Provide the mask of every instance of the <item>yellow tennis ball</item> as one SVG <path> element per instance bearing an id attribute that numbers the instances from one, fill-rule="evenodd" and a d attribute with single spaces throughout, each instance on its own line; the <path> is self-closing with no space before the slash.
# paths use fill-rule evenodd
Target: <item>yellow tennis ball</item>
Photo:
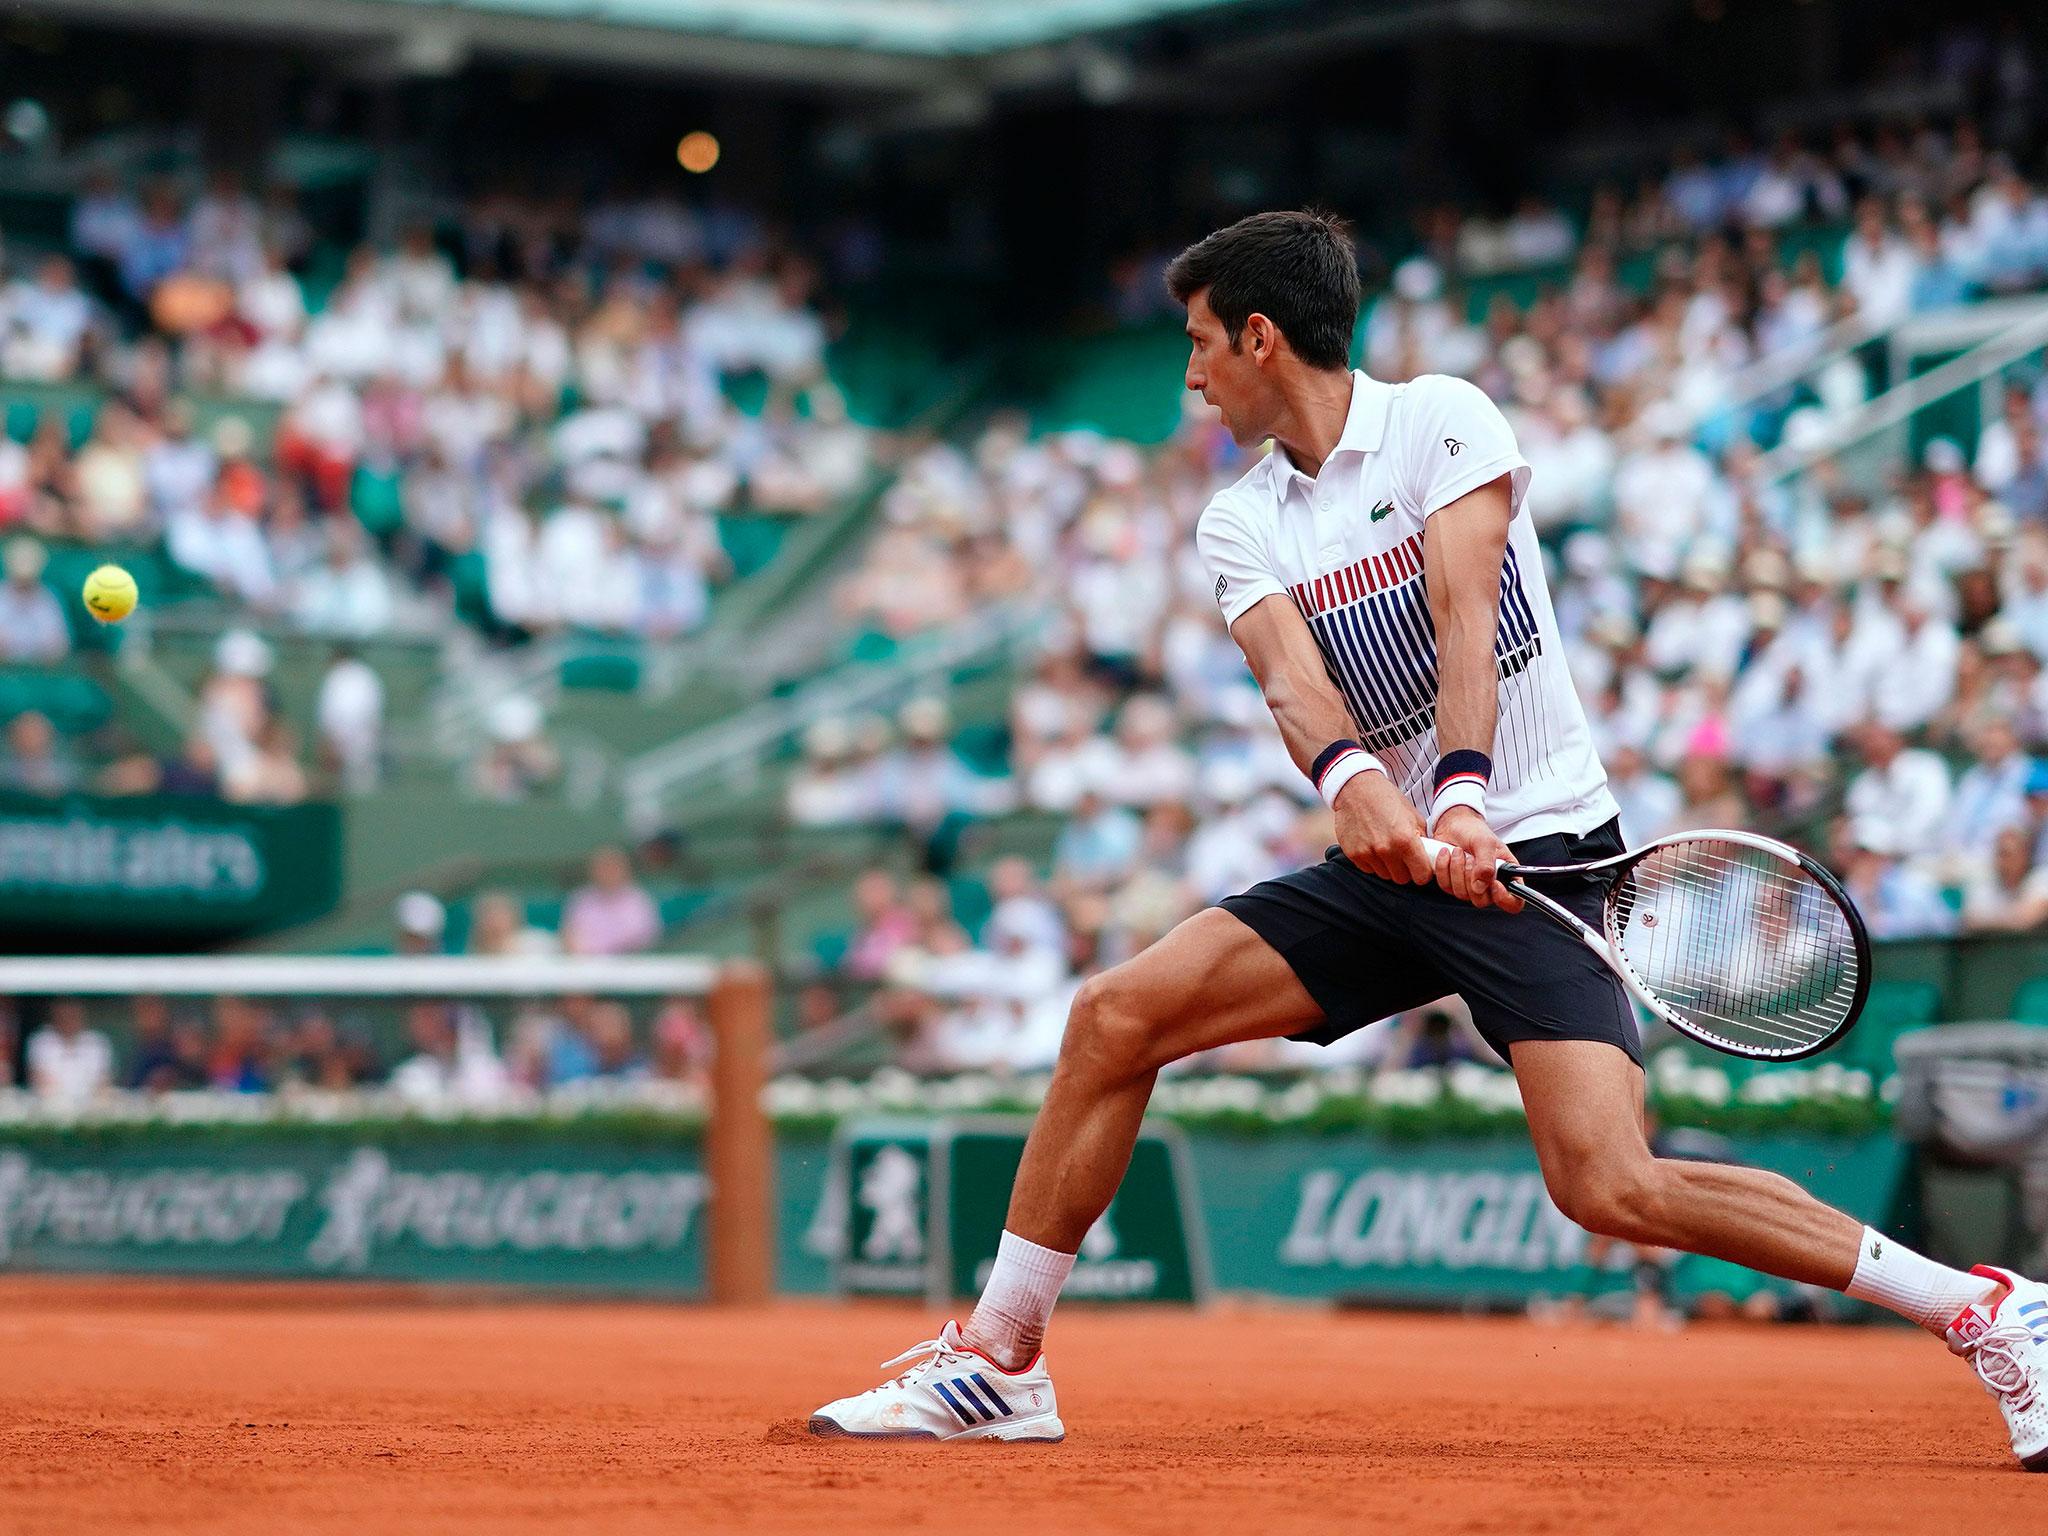
<path id="1" fill-rule="evenodd" d="M 130 615 L 136 607 L 139 595 L 135 580 L 126 570 L 116 565 L 108 564 L 97 568 L 86 579 L 83 589 L 83 602 L 95 619 L 103 624 L 120 622 Z"/>

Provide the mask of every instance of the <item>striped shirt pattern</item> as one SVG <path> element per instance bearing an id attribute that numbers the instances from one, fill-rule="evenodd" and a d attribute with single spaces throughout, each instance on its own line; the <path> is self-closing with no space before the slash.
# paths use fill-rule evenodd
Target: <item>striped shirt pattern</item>
<path id="1" fill-rule="evenodd" d="M 1363 744 L 1382 758 L 1408 796 L 1426 811 L 1438 752 L 1435 729 L 1438 670 L 1435 633 L 1423 577 L 1423 535 L 1419 533 L 1391 548 L 1287 589 L 1314 632 L 1329 674 L 1361 728 Z M 1543 763 L 1551 748 L 1537 689 L 1523 687 L 1523 674 L 1543 653 L 1542 636 L 1524 589 L 1517 555 L 1510 544 L 1503 559 L 1495 655 L 1500 687 L 1494 756 L 1496 781 L 1514 782 Z"/>

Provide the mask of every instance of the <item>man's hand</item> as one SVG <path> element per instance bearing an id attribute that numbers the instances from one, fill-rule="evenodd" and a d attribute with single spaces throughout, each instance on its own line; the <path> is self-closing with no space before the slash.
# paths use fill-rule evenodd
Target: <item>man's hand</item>
<path id="1" fill-rule="evenodd" d="M 1499 862 L 1513 859 L 1512 851 L 1493 833 L 1479 813 L 1468 806 L 1453 806 L 1442 814 L 1433 833 L 1436 840 L 1452 845 L 1452 850 L 1439 854 L 1434 867 L 1434 883 L 1450 894 L 1477 907 L 1496 906 L 1507 912 L 1519 912 L 1525 904 L 1510 892 L 1494 873 Z"/>
<path id="2" fill-rule="evenodd" d="M 1346 857 L 1361 869 L 1399 884 L 1427 884 L 1431 878 L 1431 863 L 1421 844 L 1424 826 L 1416 809 L 1384 773 L 1364 772 L 1352 777 L 1337 794 L 1335 808 L 1337 841 Z"/>

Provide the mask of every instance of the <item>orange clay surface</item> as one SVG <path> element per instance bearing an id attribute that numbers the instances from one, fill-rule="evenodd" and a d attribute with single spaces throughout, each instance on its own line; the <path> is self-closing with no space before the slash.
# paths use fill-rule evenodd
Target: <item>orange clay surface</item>
<path id="1" fill-rule="evenodd" d="M 1058 1447 L 813 1442 L 800 1425 L 818 1401 L 879 1379 L 873 1364 L 929 1333 L 933 1319 L 904 1306 L 793 1304 L 742 1312 L 635 1304 L 504 1304 L 396 1291 L 0 1280 L 0 1531 L 276 1533 L 799 1532 L 814 1536 L 869 1532 L 1335 1532 L 1776 1533 L 2048 1532 L 2048 1478 L 2022 1475 L 2008 1459 L 1993 1406 L 1937 1342 L 1903 1329 L 1704 1327 L 1673 1335 L 1610 1328 L 1226 1306 L 1207 1313 L 1062 1311 L 1051 1357 L 1071 1435 Z"/>

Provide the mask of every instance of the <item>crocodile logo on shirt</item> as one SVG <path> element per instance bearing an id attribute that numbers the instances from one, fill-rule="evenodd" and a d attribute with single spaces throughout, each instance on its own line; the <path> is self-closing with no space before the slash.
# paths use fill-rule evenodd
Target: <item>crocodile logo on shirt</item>
<path id="1" fill-rule="evenodd" d="M 1372 508 L 1370 514 L 1370 521 L 1377 522 L 1392 514 L 1395 509 L 1394 504 L 1389 500 Z"/>

